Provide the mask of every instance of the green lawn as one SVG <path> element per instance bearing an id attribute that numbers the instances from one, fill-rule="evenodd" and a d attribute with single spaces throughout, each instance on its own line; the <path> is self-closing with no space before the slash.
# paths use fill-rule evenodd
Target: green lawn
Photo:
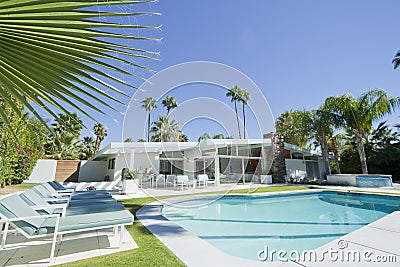
<path id="1" fill-rule="evenodd" d="M 138 244 L 139 248 L 129 251 L 78 261 L 62 265 L 61 266 L 134 266 L 186 266 L 171 252 L 137 220 L 135 223 L 127 228 L 137 244 Z M 142 207 L 156 200 L 153 198 L 138 198 L 121 201 L 124 205 L 131 213 L 136 215 L 136 212 Z M 273 192 L 282 191 L 305 190 L 309 188 L 302 186 L 275 186 L 271 187 L 262 187 L 250 193 Z M 248 190 L 235 190 L 228 192 L 232 194 L 247 194 Z M 214 192 L 210 193 L 202 193 L 205 194 L 216 194 L 227 193 L 225 192 Z M 163 197 L 163 199 L 167 198 L 178 197 L 176 196 L 172 196 L 168 197 Z"/>

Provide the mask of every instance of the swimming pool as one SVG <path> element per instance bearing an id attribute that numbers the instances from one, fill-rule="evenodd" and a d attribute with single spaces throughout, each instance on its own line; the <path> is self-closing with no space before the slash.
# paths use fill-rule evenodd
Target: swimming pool
<path id="1" fill-rule="evenodd" d="M 275 196 L 225 196 L 219 199 L 207 198 L 179 203 L 179 206 L 167 206 L 162 211 L 163 216 L 203 239 L 224 252 L 236 256 L 248 259 L 257 260 L 257 253 L 266 246 L 271 250 L 283 250 L 287 251 L 296 250 L 300 252 L 315 249 L 327 243 L 383 217 L 396 210 L 400 210 L 400 202 L 398 197 L 332 192 L 291 194 Z"/>

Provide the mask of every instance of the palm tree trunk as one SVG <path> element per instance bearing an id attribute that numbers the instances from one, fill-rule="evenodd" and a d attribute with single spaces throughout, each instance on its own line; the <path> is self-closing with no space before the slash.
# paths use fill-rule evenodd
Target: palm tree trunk
<path id="1" fill-rule="evenodd" d="M 148 109 L 148 115 L 147 130 L 147 142 L 150 142 L 150 112 Z"/>
<path id="2" fill-rule="evenodd" d="M 338 174 L 341 174 L 341 171 L 339 161 L 339 156 L 336 140 L 336 138 L 334 137 L 331 138 L 333 153 L 334 153 L 335 163 L 337 167 L 337 170 Z"/>
<path id="3" fill-rule="evenodd" d="M 95 153 L 98 151 L 100 146 L 99 141 L 99 136 L 96 136 L 95 149 Z"/>
<path id="4" fill-rule="evenodd" d="M 235 107 L 236 117 L 238 129 L 239 135 L 239 139 L 241 139 L 241 133 L 239 120 L 238 113 L 237 105 L 237 101 L 236 100 L 234 101 Z"/>
<path id="5" fill-rule="evenodd" d="M 330 175 L 331 174 L 331 170 L 330 166 L 329 159 L 328 147 L 325 133 L 323 130 L 319 130 L 318 133 L 319 138 L 321 146 L 322 154 L 324 162 L 326 175 Z"/>
<path id="6" fill-rule="evenodd" d="M 244 130 L 243 128 L 244 139 L 246 139 L 246 121 L 245 108 L 245 104 L 246 103 L 242 102 L 242 106 L 243 120 Z"/>
<path id="7" fill-rule="evenodd" d="M 366 155 L 364 147 L 364 143 L 362 137 L 362 130 L 360 129 L 355 129 L 354 132 L 355 133 L 357 149 L 359 154 L 361 165 L 362 173 L 364 174 L 368 174 L 367 162 Z"/>

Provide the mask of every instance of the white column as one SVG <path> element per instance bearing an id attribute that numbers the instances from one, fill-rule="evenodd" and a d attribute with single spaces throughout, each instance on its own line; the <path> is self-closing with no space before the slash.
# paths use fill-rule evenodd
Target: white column
<path id="1" fill-rule="evenodd" d="M 135 153 L 135 149 L 131 149 L 130 154 L 130 156 L 128 166 L 130 170 L 133 170 L 134 169 Z"/>
<path id="2" fill-rule="evenodd" d="M 215 185 L 218 186 L 220 185 L 220 171 L 219 160 L 219 156 L 217 155 L 214 160 L 214 164 L 215 174 L 214 173 L 215 179 Z"/>
<path id="3" fill-rule="evenodd" d="M 244 162 L 244 158 L 242 158 L 241 161 L 242 170 L 242 174 L 243 186 L 245 183 L 245 171 Z"/>

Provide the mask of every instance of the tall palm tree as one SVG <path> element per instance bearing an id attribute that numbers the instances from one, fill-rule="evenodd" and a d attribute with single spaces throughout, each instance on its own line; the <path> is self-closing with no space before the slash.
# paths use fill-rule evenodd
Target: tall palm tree
<path id="1" fill-rule="evenodd" d="M 368 174 L 367 159 L 364 146 L 365 140 L 365 136 L 369 134 L 371 130 L 373 122 L 393 112 L 394 108 L 399 105 L 400 101 L 399 97 L 390 98 L 383 89 L 374 89 L 362 95 L 356 99 L 350 94 L 327 98 L 325 102 L 326 108 L 331 112 L 342 119 L 343 123 L 342 126 L 350 131 L 354 134 L 363 174 Z"/>
<path id="2" fill-rule="evenodd" d="M 320 145 L 323 159 L 325 167 L 325 174 L 330 176 L 331 170 L 329 156 L 328 140 L 330 140 L 333 135 L 334 128 L 337 124 L 338 120 L 323 104 L 319 109 L 314 111 L 310 112 L 310 118 L 309 123 L 312 130 L 316 139 Z"/>
<path id="3" fill-rule="evenodd" d="M 115 110 L 113 103 L 124 104 L 131 96 L 106 81 L 112 81 L 119 85 L 135 88 L 132 84 L 118 78 L 119 74 L 136 76 L 130 72 L 123 69 L 123 64 L 149 70 L 130 59 L 137 58 L 152 59 L 156 53 L 134 48 L 129 45 L 120 44 L 122 40 L 154 40 L 156 39 L 125 34 L 136 31 L 118 31 L 122 28 L 136 29 L 145 28 L 160 28 L 153 26 L 145 26 L 113 22 L 101 19 L 105 17 L 144 15 L 148 12 L 129 12 L 132 8 L 125 8 L 128 12 L 108 11 L 105 7 L 120 5 L 128 7 L 133 4 L 146 3 L 153 1 L 143 0 L 135 1 L 103 0 L 62 1 L 57 0 L 0 1 L 0 18 L 1 22 L 0 39 L 0 97 L 5 101 L 7 105 L 18 110 L 13 98 L 20 101 L 41 123 L 46 124 L 45 120 L 39 115 L 39 109 L 43 110 L 55 118 L 58 116 L 52 111 L 56 109 L 66 114 L 70 113 L 66 105 L 93 119 L 84 107 L 91 109 L 104 114 L 107 108 Z M 0 111 L 0 118 L 8 124 L 9 120 L 4 112 Z M 112 91 L 125 98 L 121 101 L 106 91 Z"/>
<path id="4" fill-rule="evenodd" d="M 237 122 L 239 137 L 240 140 L 241 138 L 241 133 L 239 119 L 237 106 L 237 102 L 239 98 L 239 96 L 241 89 L 237 86 L 235 85 L 234 87 L 230 88 L 226 94 L 226 96 L 231 98 L 231 102 L 234 102 L 236 118 Z"/>
<path id="5" fill-rule="evenodd" d="M 250 99 L 250 94 L 248 91 L 241 89 L 243 90 L 240 90 L 238 98 L 239 101 L 242 102 L 242 106 L 243 122 L 243 131 L 244 139 L 246 139 L 246 120 L 245 107 Z"/>
<path id="6" fill-rule="evenodd" d="M 99 150 L 101 143 L 105 138 L 107 135 L 107 130 L 103 124 L 99 123 L 97 123 L 94 127 L 93 129 L 96 136 L 95 151 L 96 152 Z"/>
<path id="7" fill-rule="evenodd" d="M 151 112 L 152 110 L 157 108 L 156 104 L 156 100 L 151 97 L 147 97 L 141 102 L 142 104 L 142 108 L 146 109 L 147 113 L 147 141 L 150 142 L 150 127 L 151 125 L 150 120 Z"/>
<path id="8" fill-rule="evenodd" d="M 163 101 L 162 99 L 162 104 L 167 110 L 167 116 L 168 116 L 171 110 L 177 107 L 177 103 L 174 97 L 172 96 L 166 96 L 166 97 Z"/>

